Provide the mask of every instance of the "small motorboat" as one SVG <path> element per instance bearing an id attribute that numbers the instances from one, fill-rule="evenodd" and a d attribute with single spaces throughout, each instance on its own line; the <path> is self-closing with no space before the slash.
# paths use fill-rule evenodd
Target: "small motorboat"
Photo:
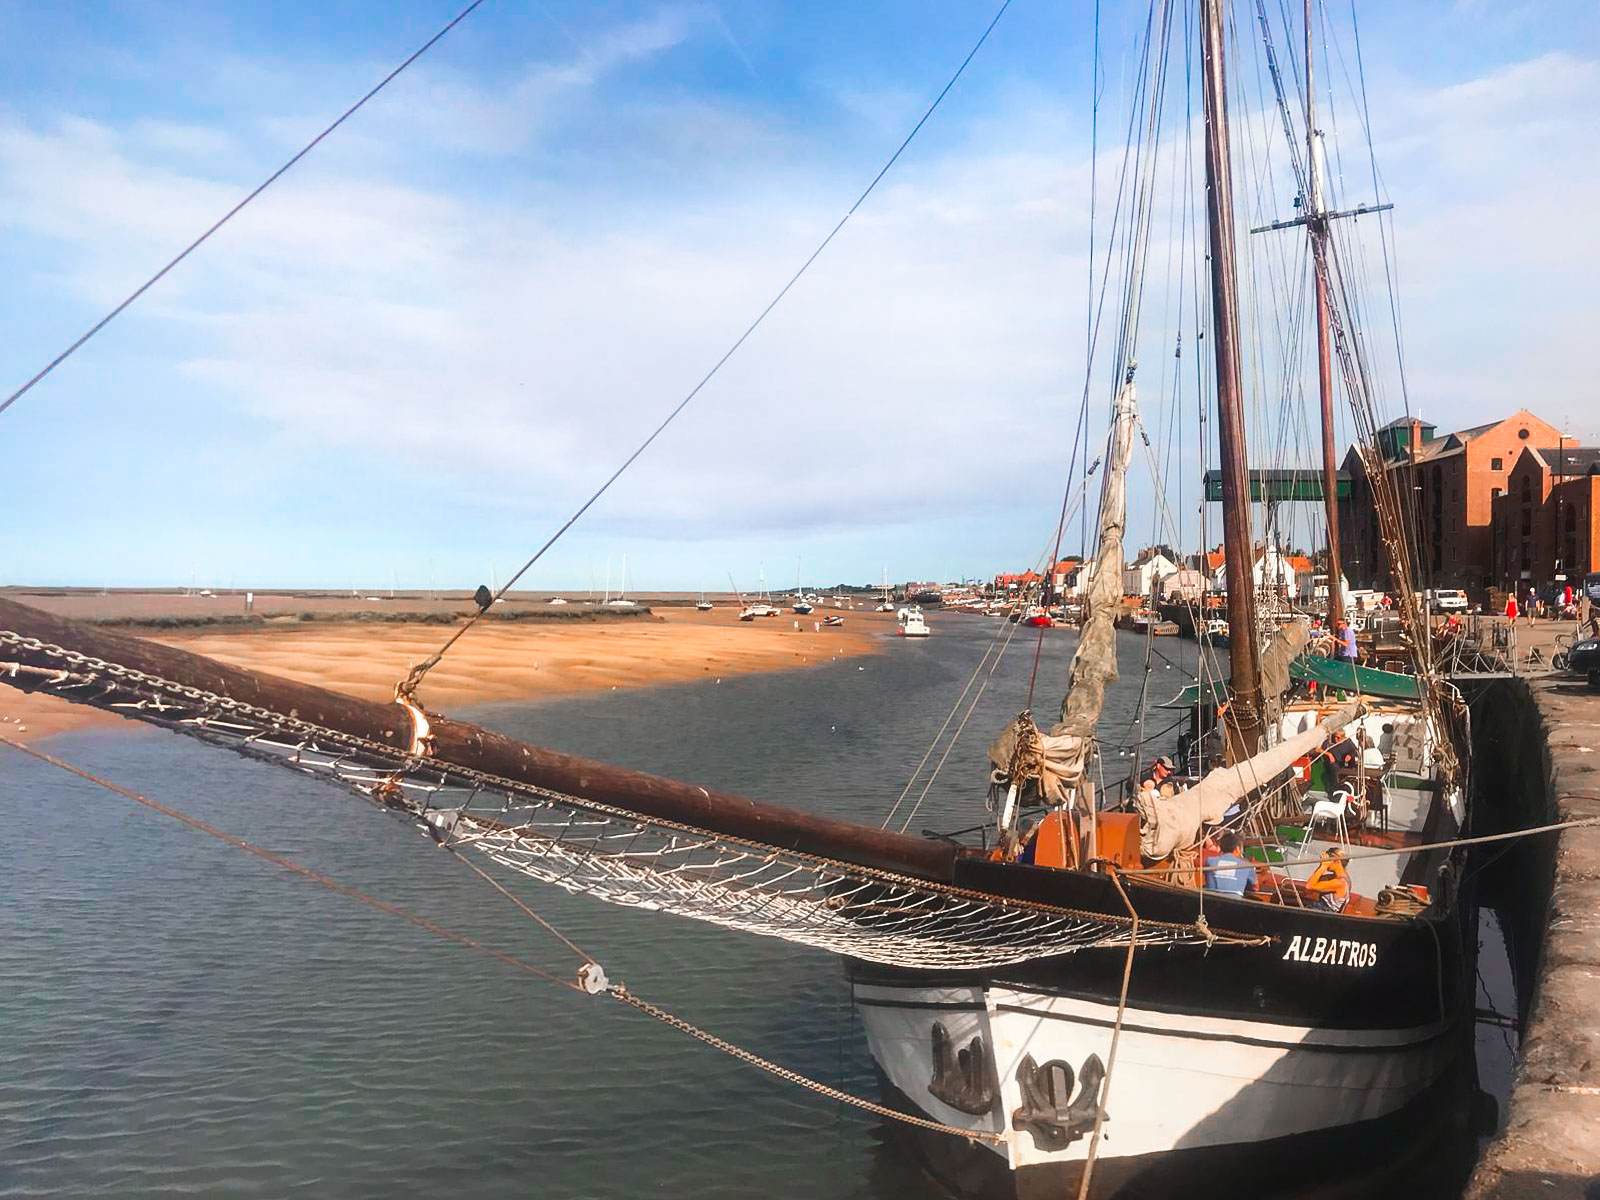
<path id="1" fill-rule="evenodd" d="M 897 615 L 898 623 L 898 635 L 904 637 L 925 637 L 930 636 L 930 630 L 927 624 L 919 606 L 914 605 L 900 609 Z"/>
<path id="2" fill-rule="evenodd" d="M 823 619 L 823 625 L 829 627 L 841 627 L 844 623 L 844 619 L 842 615 L 834 614 L 830 614 Z"/>
<path id="3" fill-rule="evenodd" d="M 1042 628 L 1055 627 L 1056 621 L 1047 610 L 1040 606 L 1031 607 L 1023 619 L 1023 623 L 1029 627 Z"/>

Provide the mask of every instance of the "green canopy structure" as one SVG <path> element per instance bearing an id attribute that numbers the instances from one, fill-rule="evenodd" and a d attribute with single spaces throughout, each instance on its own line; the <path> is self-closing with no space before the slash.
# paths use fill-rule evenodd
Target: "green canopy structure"
<path id="1" fill-rule="evenodd" d="M 1359 666 L 1339 660 L 1301 655 L 1290 666 L 1291 679 L 1315 682 L 1320 690 L 1342 691 L 1351 694 L 1383 699 L 1416 700 L 1420 697 L 1417 678 L 1411 675 Z M 1201 684 L 1192 684 L 1161 707 L 1168 708 L 1188 708 L 1202 702 Z M 1220 680 L 1206 683 L 1203 702 L 1216 705 L 1228 696 L 1227 685 Z"/>

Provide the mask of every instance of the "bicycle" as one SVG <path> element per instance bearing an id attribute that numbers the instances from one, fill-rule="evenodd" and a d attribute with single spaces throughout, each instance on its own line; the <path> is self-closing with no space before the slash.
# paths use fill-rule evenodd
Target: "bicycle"
<path id="1" fill-rule="evenodd" d="M 1566 671 L 1570 660 L 1570 651 L 1579 639 L 1579 635 L 1574 633 L 1556 635 L 1554 649 L 1551 656 L 1550 663 L 1552 669 L 1558 671 Z"/>

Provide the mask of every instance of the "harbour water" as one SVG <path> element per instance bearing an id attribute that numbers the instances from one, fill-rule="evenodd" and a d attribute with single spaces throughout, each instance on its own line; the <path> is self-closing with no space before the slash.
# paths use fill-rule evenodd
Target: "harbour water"
<path id="1" fill-rule="evenodd" d="M 756 1071 L 610 1000 L 577 996 L 346 898 L 44 765 L 8 752 L 0 766 L 0 879 L 0 1195 L 184 1194 L 503 1197 L 718 1196 L 895 1198 L 930 1195 L 930 1184 L 879 1121 Z M 931 638 L 803 671 L 475 710 L 474 719 L 530 741 L 845 818 L 882 821 L 996 633 L 995 621 L 946 615 Z M 113 730 L 67 735 L 48 743 L 52 752 L 371 895 L 567 976 L 580 960 L 406 823 L 348 793 L 167 734 Z M 516 893 L 639 995 L 737 1044 L 860 1096 L 874 1096 L 872 1073 L 838 962 L 822 953 L 509 880 Z M 982 820 L 984 744 L 1027 700 L 1035 637 L 1019 632 L 911 827 L 953 829 Z M 1172 718 L 1156 707 L 1189 680 L 1194 644 L 1119 634 L 1122 672 L 1101 729 L 1116 741 L 1149 699 L 1151 734 Z M 1058 703 L 1075 634 L 1048 630 L 1039 659 L 1035 703 L 1042 724 Z M 1485 1031 L 1507 1061 L 1505 1031 Z"/>

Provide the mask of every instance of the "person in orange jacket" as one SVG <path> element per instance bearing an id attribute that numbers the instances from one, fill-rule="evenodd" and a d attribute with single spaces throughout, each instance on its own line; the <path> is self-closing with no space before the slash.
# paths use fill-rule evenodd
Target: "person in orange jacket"
<path id="1" fill-rule="evenodd" d="M 1315 906 L 1334 912 L 1342 912 L 1350 897 L 1350 880 L 1346 866 L 1347 856 L 1344 850 L 1338 847 L 1331 847 L 1323 852 L 1322 861 L 1317 865 L 1305 886 L 1310 891 L 1316 894 Z"/>

